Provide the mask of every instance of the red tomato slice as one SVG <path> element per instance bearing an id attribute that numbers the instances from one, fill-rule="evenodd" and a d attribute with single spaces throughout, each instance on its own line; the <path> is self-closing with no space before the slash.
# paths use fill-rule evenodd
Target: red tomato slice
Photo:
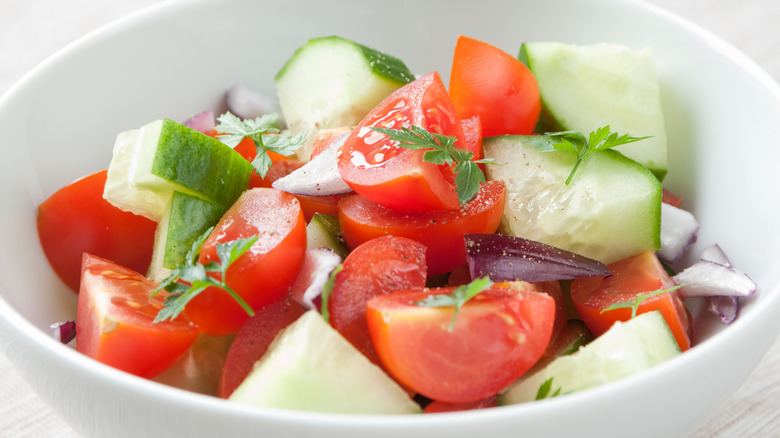
<path id="1" fill-rule="evenodd" d="M 471 299 L 460 309 L 452 332 L 448 331 L 454 312 L 454 307 L 420 307 L 414 302 L 424 300 L 434 294 L 451 294 L 455 288 L 431 289 L 399 292 L 375 297 L 367 303 L 366 315 L 371 336 L 376 350 L 384 365 L 398 381 L 428 398 L 449 403 L 467 403 L 491 397 L 521 376 L 537 362 L 549 343 L 555 318 L 555 302 L 547 294 L 495 285 Z"/>
<path id="2" fill-rule="evenodd" d="M 617 321 L 628 321 L 631 317 L 631 308 L 622 308 L 601 312 L 615 303 L 633 302 L 638 296 L 659 290 L 671 288 L 675 285 L 653 251 L 647 251 L 637 255 L 606 265 L 613 275 L 609 277 L 593 277 L 574 280 L 571 286 L 571 298 L 575 307 L 581 318 L 591 332 L 596 336 L 603 334 Z M 690 348 L 691 322 L 690 314 L 676 291 L 672 291 L 645 299 L 638 307 L 637 314 L 657 310 L 661 312 L 675 337 L 681 350 L 684 351 Z"/>
<path id="3" fill-rule="evenodd" d="M 203 245 L 199 260 L 203 264 L 213 261 L 219 261 L 216 251 L 217 244 L 258 235 L 259 240 L 227 270 L 227 281 L 229 286 L 255 310 L 282 299 L 295 279 L 303 261 L 306 247 L 305 223 L 299 202 L 293 195 L 269 188 L 257 188 L 245 191 L 232 207 L 227 211 Z M 188 314 L 204 333 L 214 336 L 221 336 L 236 333 L 250 317 L 242 307 L 225 291 L 215 288 L 209 288 L 190 301 L 187 306 Z"/>
<path id="4" fill-rule="evenodd" d="M 408 211 L 391 209 L 378 205 L 359 195 L 345 196 L 339 203 L 339 220 L 344 238 L 349 248 L 354 248 L 367 241 L 383 235 L 393 235 L 406 237 L 417 241 L 428 247 L 426 256 L 429 276 L 448 272 L 466 263 L 464 235 L 470 233 L 494 233 L 500 224 L 504 203 L 504 184 L 500 181 L 490 181 L 483 185 L 476 197 L 457 210 L 423 211 Z"/>
<path id="5" fill-rule="evenodd" d="M 77 351 L 113 367 L 141 377 L 153 378 L 175 363 L 192 345 L 198 334 L 198 330 L 183 313 L 173 321 L 153 322 L 167 294 L 164 290 L 150 297 L 157 284 L 138 273 L 105 259 L 84 253 L 82 280 L 79 295 L 77 315 Z"/>
<path id="6" fill-rule="evenodd" d="M 300 317 L 305 312 L 301 306 L 289 299 L 283 299 L 260 309 L 254 317 L 250 318 L 238 332 L 235 337 L 226 357 L 222 374 L 218 386 L 217 393 L 218 397 L 227 398 L 239 386 L 251 371 L 254 363 L 263 356 L 278 333 Z"/>
<path id="7" fill-rule="evenodd" d="M 103 194 L 107 171 L 103 170 L 78 180 L 60 189 L 43 202 L 38 208 L 37 223 L 38 233 L 42 248 L 53 269 L 66 285 L 74 291 L 79 291 L 79 285 L 82 268 L 82 256 L 85 252 L 105 258 L 138 272 L 146 272 L 151 260 L 156 223 L 144 217 L 120 210 L 104 199 Z"/>
<path id="8" fill-rule="evenodd" d="M 408 210 L 450 210 L 460 208 L 454 182 L 454 174 L 449 166 L 441 166 L 423 161 L 423 150 L 409 150 L 390 140 L 386 135 L 373 131 L 370 127 L 378 127 L 399 129 L 403 127 L 420 126 L 431 132 L 457 137 L 456 145 L 464 148 L 465 142 L 461 124 L 439 75 L 433 72 L 414 81 L 395 91 L 370 112 L 353 131 L 344 143 L 338 164 L 341 176 L 354 191 L 375 203 L 390 208 Z"/>
<path id="9" fill-rule="evenodd" d="M 353 250 L 343 262 L 343 269 L 336 275 L 334 287 L 328 301 L 329 323 L 360 351 L 376 364 L 381 364 L 372 344 L 366 321 L 366 304 L 371 298 L 397 291 L 424 287 L 426 279 L 425 248 L 421 243 L 402 237 L 384 236 L 366 242 Z"/>
<path id="10" fill-rule="evenodd" d="M 533 131 L 541 110 L 540 92 L 535 78 L 528 68 L 518 59 L 491 45 L 469 37 L 460 36 L 456 44 L 449 86 L 450 94 L 458 115 L 464 119 L 475 116 L 480 116 L 484 136 L 510 135 L 527 135 Z"/>
<path id="11" fill-rule="evenodd" d="M 465 149 L 473 153 L 473 160 L 479 160 L 483 158 L 482 138 L 483 138 L 481 121 L 479 117 L 477 116 L 462 120 L 462 128 L 464 133 Z M 478 165 L 482 168 L 482 164 Z"/>

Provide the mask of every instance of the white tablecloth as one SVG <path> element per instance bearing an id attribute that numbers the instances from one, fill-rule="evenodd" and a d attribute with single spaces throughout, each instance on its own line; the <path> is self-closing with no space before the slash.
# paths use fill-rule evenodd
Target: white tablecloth
<path id="1" fill-rule="evenodd" d="M 68 43 L 106 23 L 160 0 L 0 0 L 0 94 L 4 93 L 15 81 L 48 56 Z M 755 60 L 778 80 L 780 78 L 780 2 L 773 0 L 648 0 L 654 4 L 663 7 L 707 28 L 733 44 Z M 717 412 L 689 438 L 734 437 L 761 437 L 780 436 L 780 341 L 776 343 L 742 388 Z M 69 438 L 78 436 L 59 418 L 49 410 L 18 375 L 1 351 L 0 354 L 0 437 L 34 437 Z"/>

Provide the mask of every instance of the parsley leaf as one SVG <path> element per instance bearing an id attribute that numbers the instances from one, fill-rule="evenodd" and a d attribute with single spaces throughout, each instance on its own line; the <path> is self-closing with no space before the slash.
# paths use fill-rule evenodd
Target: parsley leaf
<path id="1" fill-rule="evenodd" d="M 553 377 L 551 377 L 542 383 L 542 384 L 538 390 L 535 400 L 539 400 L 547 398 L 552 398 L 557 396 L 561 394 L 562 387 L 558 387 L 555 391 L 551 393 L 553 381 Z"/>
<path id="2" fill-rule="evenodd" d="M 484 175 L 478 167 L 478 163 L 497 164 L 491 159 L 472 160 L 473 153 L 459 147 L 455 146 L 456 137 L 433 133 L 420 126 L 413 125 L 409 128 L 404 127 L 400 129 L 373 127 L 371 129 L 386 135 L 392 140 L 398 142 L 399 146 L 413 150 L 425 150 L 423 160 L 433 164 L 454 166 L 456 191 L 461 205 L 473 198 L 479 190 L 481 184 L 486 182 Z"/>
<path id="3" fill-rule="evenodd" d="M 603 313 L 607 311 L 623 308 L 632 308 L 632 313 L 631 318 L 636 318 L 639 305 L 644 301 L 654 296 L 666 293 L 671 292 L 684 286 L 686 284 L 681 284 L 665 289 L 661 289 L 644 294 L 640 294 L 633 300 L 625 302 L 615 303 L 604 309 L 599 313 Z"/>
<path id="4" fill-rule="evenodd" d="M 457 287 L 452 293 L 448 295 L 442 294 L 432 295 L 424 300 L 414 302 L 415 305 L 422 307 L 455 307 L 455 312 L 448 328 L 449 333 L 453 330 L 458 313 L 460 309 L 465 303 L 478 294 L 491 287 L 493 283 L 487 276 L 473 280 L 471 283 Z"/>
<path id="5" fill-rule="evenodd" d="M 593 153 L 603 151 L 618 146 L 650 138 L 652 136 L 638 137 L 632 137 L 627 134 L 620 136 L 616 133 L 612 133 L 608 125 L 591 132 L 587 138 L 579 131 L 567 131 L 548 133 L 538 136 L 528 136 L 527 143 L 542 152 L 564 151 L 576 154 L 577 158 L 573 167 L 565 182 L 566 186 L 570 183 L 576 171 L 583 160 Z"/>
<path id="6" fill-rule="evenodd" d="M 343 268 L 343 264 L 338 264 L 331 272 L 323 287 L 321 295 L 321 301 L 320 312 L 325 321 L 329 321 L 329 317 L 328 304 L 329 298 L 333 291 L 335 284 L 335 280 L 336 276 Z"/>
<path id="7" fill-rule="evenodd" d="M 272 164 L 268 151 L 272 151 L 285 156 L 290 156 L 306 142 L 307 132 L 301 132 L 295 135 L 281 134 L 280 119 L 279 114 L 268 114 L 252 119 L 242 120 L 230 112 L 226 112 L 217 118 L 218 124 L 215 128 L 221 141 L 227 145 L 234 148 L 246 137 L 251 138 L 255 144 L 257 154 L 252 163 L 253 167 L 261 177 L 265 177 Z"/>
<path id="8" fill-rule="evenodd" d="M 249 315 L 253 316 L 254 312 L 244 300 L 228 286 L 225 280 L 228 267 L 248 250 L 257 241 L 258 236 L 240 239 L 225 243 L 218 243 L 216 250 L 220 262 L 213 261 L 204 265 L 198 262 L 198 256 L 203 244 L 213 229 L 212 227 L 202 234 L 193 244 L 186 256 L 184 264 L 173 269 L 168 277 L 162 281 L 158 287 L 152 291 L 152 296 L 164 289 L 170 293 L 163 302 L 163 308 L 159 311 L 154 320 L 155 323 L 168 319 L 173 320 L 182 312 L 189 301 L 209 287 L 215 286 L 224 290 L 234 298 Z M 219 280 L 207 274 L 218 273 Z"/>

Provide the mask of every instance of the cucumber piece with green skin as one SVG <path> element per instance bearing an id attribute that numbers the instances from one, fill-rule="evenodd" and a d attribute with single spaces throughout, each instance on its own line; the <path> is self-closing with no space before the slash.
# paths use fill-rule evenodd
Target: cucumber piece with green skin
<path id="1" fill-rule="evenodd" d="M 570 184 L 564 184 L 576 161 L 576 154 L 562 151 L 541 152 L 529 144 L 530 136 L 502 136 L 485 138 L 483 142 L 484 156 L 495 160 L 499 165 L 487 165 L 485 172 L 488 180 L 504 180 L 506 189 L 505 205 L 499 232 L 534 240 L 592 258 L 607 264 L 646 250 L 660 249 L 661 204 L 662 190 L 660 182 L 648 169 L 616 151 L 606 150 L 591 154 L 582 161 Z"/>
<path id="2" fill-rule="evenodd" d="M 310 142 L 296 152 L 301 160 L 309 160 L 315 130 L 358 125 L 363 117 L 387 96 L 398 88 L 416 78 L 401 60 L 352 41 L 335 36 L 312 39 L 298 49 L 275 76 L 276 89 L 281 109 L 288 127 L 293 134 L 302 131 L 309 131 Z"/>
<path id="3" fill-rule="evenodd" d="M 307 236 L 307 248 L 327 248 L 332 250 L 343 259 L 347 256 L 348 250 L 345 243 L 341 237 L 341 229 L 337 218 L 331 215 L 322 213 L 315 213 L 306 228 Z"/>
<path id="4" fill-rule="evenodd" d="M 147 276 L 154 281 L 161 281 L 169 275 L 171 270 L 185 263 L 187 253 L 191 248 L 196 239 L 211 227 L 215 225 L 226 211 L 227 207 L 203 199 L 186 193 L 174 191 L 170 200 L 157 227 L 151 263 Z"/>
<path id="5" fill-rule="evenodd" d="M 104 198 L 117 207 L 159 222 L 174 191 L 186 193 L 228 208 L 246 188 L 252 171 L 252 165 L 238 153 L 218 140 L 168 119 L 162 119 L 150 123 L 138 129 L 124 132 L 117 137 L 104 191 Z"/>
<path id="6" fill-rule="evenodd" d="M 657 75 L 650 50 L 634 51 L 618 44 L 603 44 L 583 46 L 571 45 L 555 42 L 534 42 L 522 44 L 519 57 L 536 77 L 540 90 L 543 109 L 536 131 L 543 132 L 574 130 L 586 134 L 608 124 L 612 131 L 637 137 L 653 136 L 647 140 L 619 146 L 615 149 L 647 167 L 662 181 L 667 171 L 667 143 Z"/>
<path id="7" fill-rule="evenodd" d="M 582 390 L 614 381 L 648 369 L 680 354 L 678 345 L 664 318 L 658 310 L 636 316 L 627 322 L 617 322 L 608 331 L 573 354 L 561 356 L 542 369 L 532 374 L 528 374 L 512 385 L 497 398 L 498 403 L 502 405 L 521 403 Z"/>
<path id="8" fill-rule="evenodd" d="M 360 414 L 397 414 L 420 413 L 421 409 L 398 384 L 364 356 L 326 322 L 316 310 L 310 310 L 280 333 L 269 347 L 267 352 L 254 366 L 253 370 L 228 399 L 234 401 L 268 407 L 319 412 Z"/>

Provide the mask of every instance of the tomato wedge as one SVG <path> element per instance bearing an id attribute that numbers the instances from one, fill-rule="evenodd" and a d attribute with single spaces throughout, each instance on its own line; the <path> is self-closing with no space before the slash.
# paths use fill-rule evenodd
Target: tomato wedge
<path id="1" fill-rule="evenodd" d="M 372 130 L 371 127 L 399 129 L 403 127 L 420 126 L 431 132 L 457 137 L 456 146 L 466 147 L 460 120 L 457 116 L 445 87 L 438 73 L 433 72 L 418 79 L 393 92 L 370 112 L 352 132 L 343 145 L 338 164 L 340 175 L 355 192 L 376 203 L 389 208 L 408 210 L 450 210 L 459 208 L 459 202 L 454 183 L 454 174 L 449 166 L 430 163 L 423 160 L 424 150 L 411 150 L 400 146 L 385 135 Z"/>
<path id="2" fill-rule="evenodd" d="M 57 191 L 38 207 L 37 228 L 42 248 L 54 271 L 71 290 L 78 291 L 82 267 L 82 254 L 88 253 L 102 257 L 138 272 L 146 272 L 151 260 L 156 223 L 144 217 L 120 210 L 104 199 L 103 194 L 107 171 L 102 170 L 75 181 Z"/>
<path id="3" fill-rule="evenodd" d="M 555 315 L 555 302 L 548 294 L 493 285 L 470 300 L 460 309 L 452 331 L 448 331 L 454 312 L 454 307 L 421 307 L 414 304 L 436 294 L 451 294 L 455 288 L 446 288 L 405 291 L 376 297 L 368 301 L 366 315 L 371 336 L 376 350 L 384 365 L 397 380 L 411 389 L 431 399 L 449 403 L 466 403 L 485 399 L 496 394 L 531 368 L 541 356 L 550 341 Z"/>
<path id="4" fill-rule="evenodd" d="M 401 290 L 424 287 L 426 279 L 425 248 L 421 243 L 402 237 L 384 236 L 366 242 L 353 250 L 343 262 L 343 269 L 336 275 L 333 289 L 327 304 L 329 323 L 360 351 L 376 364 L 381 364 L 372 344 L 366 321 L 366 304 L 371 298 Z"/>
<path id="5" fill-rule="evenodd" d="M 149 297 L 157 284 L 136 272 L 94 255 L 84 254 L 82 280 L 79 294 L 77 316 L 77 351 L 113 367 L 144 378 L 153 378 L 175 363 L 192 345 L 198 334 L 198 328 L 188 320 L 185 314 L 181 314 L 173 321 L 153 322 L 167 295 L 163 290 L 153 297 Z"/>
<path id="6" fill-rule="evenodd" d="M 609 277 L 593 277 L 574 280 L 571 285 L 571 298 L 577 311 L 589 330 L 596 336 L 603 334 L 617 321 L 626 321 L 631 318 L 632 309 L 627 307 L 604 311 L 613 304 L 632 302 L 639 296 L 660 290 L 669 289 L 675 285 L 659 261 L 655 253 L 651 251 L 646 251 L 637 255 L 606 265 L 613 275 Z M 691 347 L 691 315 L 675 290 L 650 297 L 642 301 L 637 308 L 637 314 L 657 310 L 661 312 L 675 337 L 681 350 L 685 351 Z"/>
<path id="7" fill-rule="evenodd" d="M 521 61 L 498 48 L 478 40 L 461 35 L 456 43 L 449 85 L 449 91 L 458 115 L 463 119 L 480 116 L 484 136 L 511 135 L 526 135 L 532 133 L 541 111 L 540 93 L 536 79 L 531 72 Z"/>
<path id="8" fill-rule="evenodd" d="M 306 246 L 305 221 L 298 201 L 293 195 L 269 188 L 254 188 L 243 193 L 233 206 L 223 216 L 203 245 L 199 259 L 202 264 L 219 260 L 216 249 L 218 242 L 226 243 L 237 239 L 258 236 L 258 241 L 228 269 L 226 283 L 255 310 L 282 299 L 295 279 L 303 262 Z M 203 332 L 212 336 L 221 336 L 236 333 L 249 318 L 244 309 L 225 291 L 213 287 L 205 290 L 189 302 L 187 306 L 189 316 Z"/>
<path id="9" fill-rule="evenodd" d="M 393 235 L 406 237 L 418 241 L 427 247 L 426 256 L 429 276 L 448 272 L 466 263 L 464 235 L 470 233 L 494 233 L 500 224 L 504 203 L 504 184 L 500 181 L 490 181 L 483 185 L 475 198 L 457 210 L 423 211 L 408 211 L 386 208 L 358 195 L 352 195 L 342 198 L 338 205 L 338 214 L 343 236 L 349 248 L 354 248 L 367 241 L 383 235 Z"/>

